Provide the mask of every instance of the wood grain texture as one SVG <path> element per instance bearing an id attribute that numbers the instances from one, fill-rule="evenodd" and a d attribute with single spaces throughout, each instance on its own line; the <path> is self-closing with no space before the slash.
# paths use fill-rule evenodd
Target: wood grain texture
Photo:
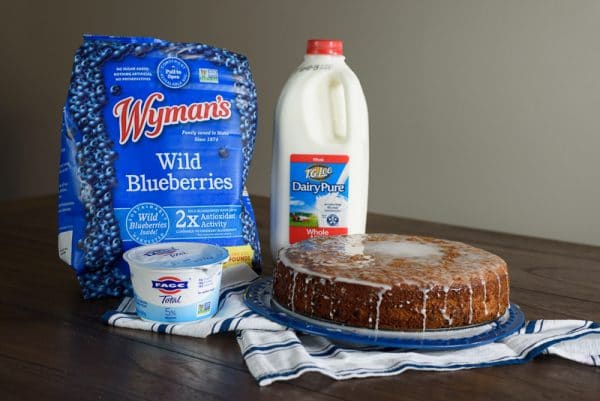
<path id="1" fill-rule="evenodd" d="M 362 399 L 385 400 L 451 400 L 455 399 L 516 400 L 597 400 L 600 393 L 600 369 L 584 366 L 555 357 L 541 357 L 527 364 L 454 372 L 407 372 L 395 377 L 334 381 L 318 374 L 307 374 L 296 380 L 260 388 L 248 372 L 232 334 L 221 334 L 202 340 L 106 327 L 99 319 L 102 313 L 118 304 L 117 299 L 83 302 L 74 273 L 56 257 L 56 201 L 53 196 L 2 203 L 0 221 L 0 271 L 0 390 L 6 400 L 183 400 L 192 399 L 215 400 L 347 400 Z M 433 236 L 470 243 L 500 255 L 508 262 L 511 278 L 511 300 L 520 305 L 528 318 L 573 318 L 600 321 L 600 248 L 490 232 L 378 215 L 369 215 L 368 232 L 393 232 Z M 254 204 L 265 257 L 265 275 L 272 272 L 272 259 L 268 252 L 268 198 L 254 197 Z"/>

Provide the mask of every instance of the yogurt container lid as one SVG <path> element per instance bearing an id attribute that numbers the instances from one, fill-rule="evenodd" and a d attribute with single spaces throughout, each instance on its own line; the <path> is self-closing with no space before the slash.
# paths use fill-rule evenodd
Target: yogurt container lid
<path id="1" fill-rule="evenodd" d="M 191 242 L 164 242 L 134 248 L 124 253 L 123 257 L 128 263 L 132 263 L 140 267 L 155 268 L 199 268 L 225 262 L 229 257 L 228 251 L 222 247 L 210 244 Z"/>

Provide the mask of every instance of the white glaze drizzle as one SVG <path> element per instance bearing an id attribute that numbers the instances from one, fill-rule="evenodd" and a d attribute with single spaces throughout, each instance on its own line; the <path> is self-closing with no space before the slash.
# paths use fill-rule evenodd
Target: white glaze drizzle
<path id="1" fill-rule="evenodd" d="M 329 317 L 332 321 L 333 320 L 335 309 L 335 297 L 332 297 L 330 301 L 330 306 Z M 334 293 L 335 283 L 336 282 L 332 281 L 332 293 Z"/>
<path id="2" fill-rule="evenodd" d="M 374 287 L 380 287 L 385 284 L 376 283 L 365 280 L 348 279 L 343 277 L 335 277 L 310 269 L 308 269 L 291 261 L 285 254 L 287 248 L 282 248 L 279 252 L 278 257 L 278 261 L 285 265 L 289 269 L 293 270 L 294 272 L 298 272 L 317 277 L 321 279 L 321 284 L 325 284 L 325 280 L 332 280 L 334 279 L 341 282 L 347 282 L 353 284 L 361 284 Z"/>
<path id="3" fill-rule="evenodd" d="M 473 315 L 473 289 L 471 284 L 470 282 L 468 286 L 469 294 L 469 322 L 467 323 L 471 324 L 472 323 Z"/>
<path id="4" fill-rule="evenodd" d="M 487 293 L 486 282 L 482 275 L 481 277 L 480 275 L 480 279 L 483 289 L 483 299 L 484 311 L 486 317 L 488 315 L 487 298 Z"/>
<path id="5" fill-rule="evenodd" d="M 380 241 L 376 242 L 367 242 L 364 246 L 364 251 L 362 251 L 372 255 L 377 255 L 383 259 L 389 259 L 391 260 L 396 258 L 438 260 L 442 255 L 439 248 L 434 245 L 411 242 Z"/>
<path id="6" fill-rule="evenodd" d="M 427 306 L 428 294 L 431 289 L 432 288 L 424 288 L 422 289 L 423 297 L 423 304 L 420 313 L 422 314 L 423 318 L 423 331 L 427 330 L 426 329 L 427 313 Z"/>
<path id="7" fill-rule="evenodd" d="M 376 310 L 375 330 L 378 330 L 379 326 L 380 313 L 380 309 L 384 294 L 389 290 L 383 288 L 377 293 Z"/>
<path id="8" fill-rule="evenodd" d="M 342 282 L 350 284 L 365 285 L 372 287 L 388 290 L 392 290 L 392 285 L 385 284 L 365 281 L 361 279 L 354 279 L 346 277 L 334 277 L 336 278 L 331 278 L 332 281 Z"/>
<path id="9" fill-rule="evenodd" d="M 510 305 L 510 286 L 507 287 L 506 296 L 506 304 L 508 308 Z M 509 272 L 505 271 L 505 276 L 508 284 L 509 281 L 508 274 L 508 273 Z"/>
<path id="10" fill-rule="evenodd" d="M 497 272 L 495 271 L 493 271 L 493 272 L 497 279 L 498 285 L 498 297 L 500 294 L 502 286 L 501 285 L 501 281 L 499 276 Z M 496 316 L 497 317 L 501 316 L 500 315 L 500 305 L 498 305 L 498 310 Z"/>
<path id="11" fill-rule="evenodd" d="M 446 321 L 447 321 L 449 326 L 452 326 L 453 322 L 453 318 L 447 313 L 447 299 L 450 288 L 449 286 L 445 286 L 444 289 L 444 306 L 441 310 L 442 315 Z"/>
<path id="12" fill-rule="evenodd" d="M 293 312 L 295 309 L 294 304 L 295 298 L 296 280 L 298 272 L 296 271 L 294 271 L 292 277 L 292 285 L 290 299 L 291 304 L 290 308 Z"/>
<path id="13" fill-rule="evenodd" d="M 304 305 L 307 305 L 308 297 L 308 290 L 309 286 L 308 285 L 311 279 L 311 277 L 310 276 L 306 276 L 305 280 L 305 283 L 303 295 L 304 301 Z M 306 309 L 306 306 L 305 307 Z"/>
<path id="14" fill-rule="evenodd" d="M 314 316 L 314 306 L 315 288 L 317 288 L 313 285 L 312 284 L 312 288 L 310 300 L 310 315 L 313 316 Z M 308 289 L 308 284 L 312 281 L 312 277 L 308 277 L 307 280 L 307 287 Z"/>

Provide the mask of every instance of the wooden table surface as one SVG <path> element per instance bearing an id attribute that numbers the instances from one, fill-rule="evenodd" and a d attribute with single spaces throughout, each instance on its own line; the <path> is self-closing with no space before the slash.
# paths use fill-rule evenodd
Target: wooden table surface
<path id="1" fill-rule="evenodd" d="M 0 392 L 2 400 L 204 400 L 421 400 L 487 399 L 492 400 L 600 400 L 600 369 L 581 365 L 555 357 L 542 356 L 524 365 L 497 367 L 454 372 L 407 372 L 394 377 L 335 381 L 315 373 L 309 373 L 298 379 L 260 388 L 246 369 L 233 334 L 222 334 L 203 340 L 108 327 L 99 320 L 102 313 L 118 304 L 117 299 L 83 302 L 74 273 L 57 258 L 56 202 L 55 196 L 0 203 L 0 247 L 2 254 L 0 261 Z M 600 321 L 600 248 L 476 230 L 377 215 L 369 215 L 368 232 L 394 232 L 427 235 L 467 242 L 498 254 L 508 262 L 511 279 L 511 300 L 521 306 L 527 318 L 568 318 Z M 268 251 L 268 200 L 255 196 L 254 202 L 266 263 L 265 274 L 271 273 L 271 257 Z"/>

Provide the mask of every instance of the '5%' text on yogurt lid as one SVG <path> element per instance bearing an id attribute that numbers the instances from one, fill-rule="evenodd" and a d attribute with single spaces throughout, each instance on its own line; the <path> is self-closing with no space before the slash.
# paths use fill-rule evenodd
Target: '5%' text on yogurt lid
<path id="1" fill-rule="evenodd" d="M 219 246 L 204 243 L 184 242 L 165 242 L 161 243 L 137 247 L 126 252 L 123 256 L 128 263 L 133 263 L 141 267 L 154 268 L 189 268 L 202 267 L 226 262 L 229 257 L 227 250 Z"/>

